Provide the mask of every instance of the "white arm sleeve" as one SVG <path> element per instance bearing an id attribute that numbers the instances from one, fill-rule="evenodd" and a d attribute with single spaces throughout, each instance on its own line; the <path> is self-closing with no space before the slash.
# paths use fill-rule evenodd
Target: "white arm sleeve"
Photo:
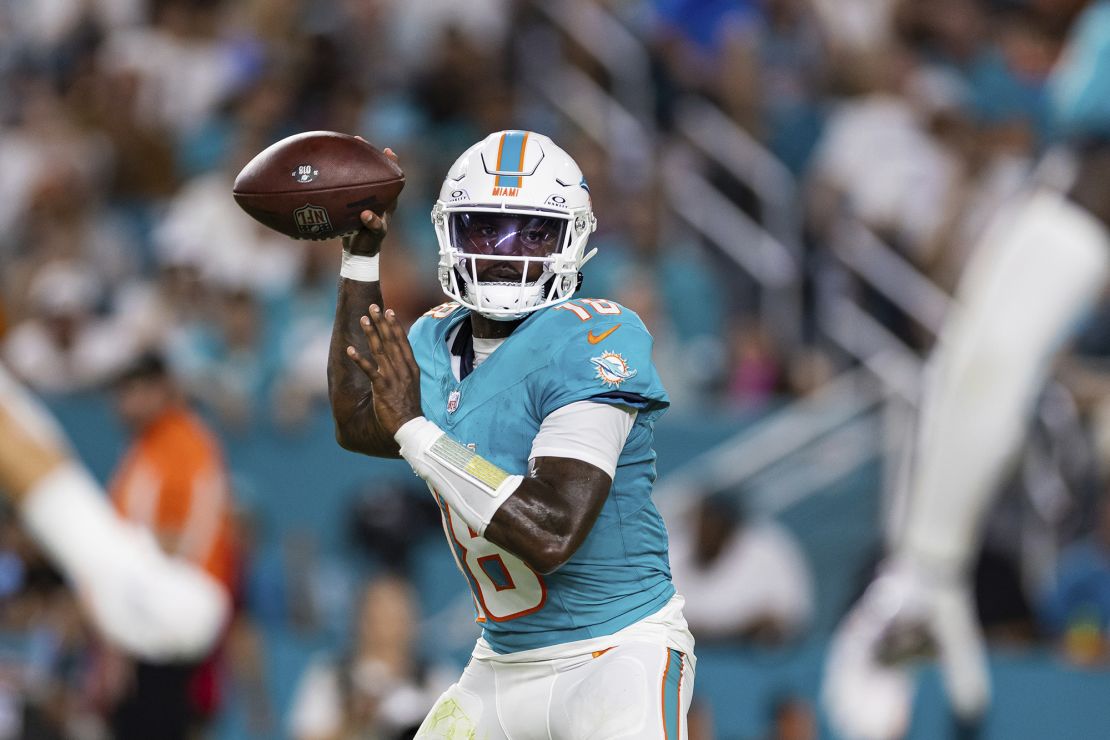
<path id="1" fill-rule="evenodd" d="M 395 434 L 402 456 L 413 468 L 467 525 L 482 535 L 496 511 L 517 489 L 524 476 L 509 474 L 460 444 L 423 416 L 405 423 Z M 547 455 L 579 459 L 599 467 L 612 477 L 636 414 L 618 407 L 586 401 L 571 404 L 549 415 L 543 422 L 532 448 L 531 457 Z"/>
<path id="2" fill-rule="evenodd" d="M 1061 195 L 1041 190 L 1013 212 L 1001 214 L 962 277 L 957 303 L 942 332 L 932 358 L 910 486 L 902 550 L 913 559 L 958 573 L 968 566 L 979 542 L 980 524 L 1004 468 L 1018 448 L 1037 393 L 1045 379 L 1055 352 L 1095 303 L 1110 272 L 1110 247 L 1104 227 L 1093 216 Z"/>
<path id="3" fill-rule="evenodd" d="M 230 613 L 230 600 L 224 588 L 194 564 L 166 556 L 148 532 L 121 519 L 108 502 L 104 492 L 80 464 L 70 461 L 51 469 L 27 490 L 20 502 L 20 514 L 25 528 L 72 584 L 87 614 L 100 632 L 127 651 L 151 660 L 180 660 L 202 657 L 213 646 Z M 0 365 L 0 405 L 25 432 L 43 445 L 64 451 L 68 448 L 64 433 L 48 410 Z"/>
<path id="4" fill-rule="evenodd" d="M 483 458 L 448 435 L 434 423 L 421 416 L 410 420 L 400 427 L 395 435 L 402 456 L 412 467 L 415 473 L 428 483 L 434 494 L 443 499 L 451 510 L 458 514 L 467 525 L 482 535 L 496 511 L 516 490 L 524 478 L 520 475 L 511 475 Z"/>
<path id="5" fill-rule="evenodd" d="M 544 419 L 531 448 L 530 459 L 547 456 L 577 459 L 598 467 L 613 478 L 617 467 L 617 463 L 636 418 L 636 410 L 625 407 L 585 400 L 569 404 L 553 412 Z"/>
<path id="6" fill-rule="evenodd" d="M 191 660 L 205 656 L 216 642 L 230 614 L 230 599 L 223 586 L 196 565 L 164 554 L 148 531 L 122 520 L 111 507 L 98 485 L 80 465 L 70 462 L 51 471 L 27 493 L 20 510 L 25 527 L 67 577 L 97 629 L 127 652 L 155 661 Z"/>

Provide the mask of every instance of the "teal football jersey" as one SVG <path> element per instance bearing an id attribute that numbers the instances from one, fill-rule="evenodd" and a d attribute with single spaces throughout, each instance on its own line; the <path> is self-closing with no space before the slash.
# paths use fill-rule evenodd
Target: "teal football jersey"
<path id="1" fill-rule="evenodd" d="M 1066 49 L 1050 80 L 1049 89 L 1055 132 L 1058 138 L 1077 140 L 1093 138 L 1110 139 L 1110 0 L 1100 0 L 1087 8 L 1074 24 Z"/>
<path id="2" fill-rule="evenodd" d="M 652 337 L 633 311 L 607 300 L 577 299 L 533 313 L 479 366 L 458 382 L 452 370 L 451 335 L 470 314 L 451 302 L 430 311 L 413 325 L 409 337 L 421 374 L 421 399 L 424 415 L 458 441 L 509 473 L 526 475 L 531 447 L 543 420 L 558 408 L 583 400 L 636 407 L 638 415 L 621 454 L 610 492 L 599 516 L 582 545 L 562 567 L 547 576 L 535 572 L 520 559 L 476 534 L 440 501 L 445 531 L 459 567 L 469 582 L 484 637 L 497 652 L 508 653 L 611 634 L 659 610 L 674 594 L 668 561 L 666 528 L 650 497 L 655 477 L 654 425 L 669 403 L 651 359 Z"/>

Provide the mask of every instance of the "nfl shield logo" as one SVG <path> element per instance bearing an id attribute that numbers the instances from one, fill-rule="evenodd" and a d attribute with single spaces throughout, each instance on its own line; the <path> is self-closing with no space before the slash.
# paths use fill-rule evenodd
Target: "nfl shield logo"
<path id="1" fill-rule="evenodd" d="M 454 390 L 449 395 L 447 403 L 447 409 L 448 413 L 452 413 L 458 409 L 460 397 L 460 391 Z"/>
<path id="2" fill-rule="evenodd" d="M 293 212 L 295 222 L 299 231 L 308 234 L 316 234 L 324 232 L 331 228 L 330 220 L 326 210 L 322 207 L 306 204 Z"/>

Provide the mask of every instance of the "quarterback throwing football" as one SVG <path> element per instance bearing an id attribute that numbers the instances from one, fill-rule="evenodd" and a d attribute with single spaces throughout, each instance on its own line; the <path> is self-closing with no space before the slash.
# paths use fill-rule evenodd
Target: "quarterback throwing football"
<path id="1" fill-rule="evenodd" d="M 389 221 L 366 210 L 361 231 L 346 242 L 329 363 L 330 398 L 339 441 L 346 449 L 381 457 L 403 457 L 428 484 L 439 505 L 448 542 L 471 589 L 482 633 L 461 679 L 441 696 L 420 728 L 417 738 L 684 738 L 694 675 L 693 641 L 669 574 L 666 528 L 650 497 L 654 476 L 653 426 L 669 404 L 651 359 L 652 339 L 637 314 L 607 299 L 571 299 L 578 288 L 589 236 L 596 226 L 588 189 L 574 160 L 546 136 L 521 130 L 494 133 L 465 152 L 450 169 L 431 215 L 439 245 L 439 281 L 451 301 L 431 310 L 405 333 L 391 310 L 384 310 L 376 260 Z"/>

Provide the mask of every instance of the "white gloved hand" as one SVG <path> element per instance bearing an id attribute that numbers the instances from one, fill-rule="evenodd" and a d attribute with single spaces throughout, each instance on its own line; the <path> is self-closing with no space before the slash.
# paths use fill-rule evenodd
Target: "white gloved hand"
<path id="1" fill-rule="evenodd" d="M 922 571 L 901 563 L 885 567 L 835 632 L 827 656 L 821 697 L 834 731 L 848 740 L 893 740 L 905 736 L 910 724 L 914 691 L 913 659 L 932 654 L 938 658 L 948 696 L 958 716 L 971 721 L 986 711 L 990 697 L 989 679 L 981 634 L 971 595 L 961 579 L 932 579 L 921 576 Z"/>
<path id="2" fill-rule="evenodd" d="M 156 662 L 194 661 L 205 657 L 219 639 L 231 615 L 230 597 L 224 586 L 197 565 L 163 553 L 150 532 L 120 518 L 86 470 L 74 462 L 57 467 L 26 494 L 21 504 L 22 521 L 30 534 L 66 576 L 95 625 L 104 636 L 132 654 Z"/>
<path id="3" fill-rule="evenodd" d="M 194 661 L 203 658 L 213 649 L 229 619 L 231 610 L 230 598 L 222 585 L 202 569 L 191 563 L 165 554 L 148 531 L 133 525 L 121 523 L 118 540 L 109 547 L 119 556 L 106 559 L 97 569 L 82 569 L 71 576 L 79 598 L 98 630 L 110 641 L 132 654 L 154 662 Z"/>

